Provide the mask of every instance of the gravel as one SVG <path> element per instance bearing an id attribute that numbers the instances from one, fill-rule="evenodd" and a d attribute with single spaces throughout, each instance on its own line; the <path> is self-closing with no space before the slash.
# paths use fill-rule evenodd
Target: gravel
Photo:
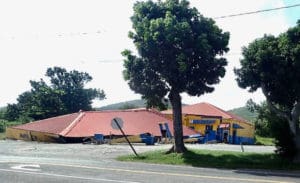
<path id="1" fill-rule="evenodd" d="M 17 156 L 19 155 L 31 157 L 41 157 L 48 158 L 46 157 L 68 158 L 76 156 L 81 159 L 85 159 L 90 160 L 97 158 L 106 159 L 113 159 L 118 156 L 133 153 L 129 145 L 125 144 L 112 145 L 106 144 L 99 145 L 87 144 L 60 144 L 50 143 L 32 142 L 9 140 L 0 140 L 0 154 L 10 156 Z M 216 144 L 186 144 L 187 148 L 194 149 L 216 150 L 233 151 L 239 151 L 241 152 L 243 148 L 245 152 L 268 153 L 274 152 L 275 148 L 274 146 L 266 146 L 246 145 L 240 146 L 242 145 Z M 148 146 L 141 144 L 134 144 L 134 147 L 137 152 L 138 153 L 155 150 L 166 150 L 171 148 L 172 144 L 157 144 L 152 146 Z"/>

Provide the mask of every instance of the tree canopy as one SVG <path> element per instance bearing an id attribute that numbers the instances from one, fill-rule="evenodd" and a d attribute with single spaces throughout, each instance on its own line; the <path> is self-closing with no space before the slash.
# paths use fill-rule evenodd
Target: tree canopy
<path id="1" fill-rule="evenodd" d="M 237 81 L 240 87 L 245 88 L 249 88 L 250 92 L 256 91 L 260 87 L 267 99 L 267 103 L 272 110 L 279 116 L 285 118 L 289 123 L 290 129 L 294 137 L 295 142 L 299 152 L 298 157 L 300 162 L 300 132 L 299 127 L 300 105 L 300 28 L 300 19 L 296 26 L 283 33 L 276 37 L 271 35 L 266 35 L 263 37 L 255 40 L 246 47 L 243 48 L 243 59 L 241 59 L 241 69 L 234 69 L 237 76 Z"/>
<path id="2" fill-rule="evenodd" d="M 289 159 L 296 155 L 296 150 L 295 145 L 293 141 L 293 135 L 291 132 L 287 119 L 284 118 L 276 115 L 274 111 L 270 109 L 266 102 L 262 102 L 261 104 L 257 104 L 252 101 L 253 100 L 248 100 L 247 104 L 247 108 L 251 111 L 257 113 L 258 115 L 254 122 L 255 124 L 255 133 L 258 135 L 266 137 L 271 137 L 275 138 L 276 151 L 274 151 L 283 157 Z"/>
<path id="3" fill-rule="evenodd" d="M 219 83 L 221 77 L 225 75 L 225 67 L 227 63 L 226 59 L 220 56 L 229 50 L 227 46 L 229 39 L 229 33 L 221 30 L 212 19 L 204 17 L 198 12 L 196 8 L 190 8 L 187 0 L 168 0 L 155 2 L 150 1 L 144 2 L 137 2 L 134 6 L 134 14 L 131 18 L 134 31 L 129 32 L 129 36 L 133 41 L 138 51 L 138 55 L 134 55 L 129 49 L 122 52 L 123 56 L 126 58 L 124 62 L 124 77 L 128 82 L 131 89 L 140 94 L 151 104 L 161 106 L 163 98 L 167 95 L 172 105 L 174 125 L 175 147 L 175 152 L 183 152 L 185 148 L 183 144 L 182 137 L 181 100 L 180 93 L 185 92 L 192 96 L 197 96 L 214 91 L 213 84 Z"/>
<path id="4" fill-rule="evenodd" d="M 39 81 L 30 81 L 31 89 L 30 91 L 27 91 L 19 95 L 17 99 L 18 102 L 15 104 L 8 104 L 5 115 L 8 120 L 15 120 L 23 116 L 31 118 L 37 120 L 52 117 L 59 115 L 70 113 L 78 112 L 80 110 L 91 110 L 92 108 L 91 104 L 93 99 L 99 99 L 101 100 L 105 98 L 105 94 L 103 90 L 91 88 L 84 88 L 85 84 L 92 80 L 92 77 L 87 73 L 74 70 L 69 72 L 65 69 L 59 67 L 47 68 L 46 76 L 50 78 L 50 86 L 42 79 Z"/>

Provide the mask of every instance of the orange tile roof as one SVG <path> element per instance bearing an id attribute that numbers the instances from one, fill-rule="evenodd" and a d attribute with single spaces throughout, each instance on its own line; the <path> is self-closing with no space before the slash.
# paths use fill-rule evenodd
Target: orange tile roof
<path id="1" fill-rule="evenodd" d="M 208 103 L 202 102 L 203 103 L 199 103 L 191 105 L 182 106 L 182 113 L 185 114 L 195 115 L 208 116 L 217 117 L 221 117 L 225 119 L 237 119 L 237 120 L 246 122 L 246 120 L 242 118 L 231 113 L 225 111 L 213 105 Z M 172 110 L 167 110 L 162 112 L 164 114 L 171 114 L 172 112 Z"/>
<path id="2" fill-rule="evenodd" d="M 52 118 L 14 127 L 14 128 L 23 129 L 34 131 L 38 131 L 57 134 L 66 137 L 85 137 L 92 136 L 97 133 L 105 135 L 121 135 L 121 132 L 112 128 L 111 125 L 111 120 L 116 117 L 121 118 L 124 122 L 123 129 L 126 135 L 135 135 L 143 133 L 150 133 L 155 136 L 161 136 L 161 134 L 158 123 L 167 122 L 172 133 L 173 131 L 173 123 L 168 119 L 164 117 L 161 113 L 150 110 L 140 109 L 138 110 L 110 111 L 95 111 L 76 113 Z M 196 134 L 195 131 L 183 126 L 183 131 L 184 135 L 189 135 Z"/>

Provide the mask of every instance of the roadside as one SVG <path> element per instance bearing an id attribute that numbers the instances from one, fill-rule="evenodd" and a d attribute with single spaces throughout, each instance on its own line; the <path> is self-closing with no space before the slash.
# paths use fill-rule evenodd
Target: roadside
<path id="1" fill-rule="evenodd" d="M 100 145 L 82 144 L 78 143 L 74 144 L 62 144 L 48 143 L 32 142 L 9 140 L 0 140 L 0 154 L 20 154 L 32 156 L 41 156 L 72 157 L 75 153 L 77 157 L 88 158 L 95 158 L 100 156 L 98 155 L 106 155 L 101 158 L 111 159 L 115 158 L 120 155 L 133 154 L 131 148 L 126 144 L 113 145 L 105 144 Z M 242 145 L 216 144 L 186 144 L 187 148 L 191 149 L 206 150 L 229 151 L 241 152 L 243 147 L 245 152 L 268 153 L 274 152 L 275 148 L 274 146 L 266 146 L 246 145 L 240 146 Z M 141 153 L 149 151 L 164 150 L 171 148 L 172 144 L 160 144 L 151 146 L 147 146 L 142 144 L 134 144 L 134 147 L 138 153 Z"/>
<path id="2" fill-rule="evenodd" d="M 60 165 L 70 167 L 102 167 L 101 170 L 110 169 L 113 167 L 118 167 L 112 169 L 122 169 L 123 172 L 140 172 L 137 170 L 145 170 L 142 172 L 156 172 L 163 168 L 165 172 L 171 172 L 170 176 L 174 170 L 180 169 L 180 175 L 186 174 L 190 174 L 198 178 L 200 171 L 204 178 L 208 175 L 214 177 L 211 172 L 226 174 L 231 174 L 227 176 L 233 176 L 232 173 L 245 177 L 252 176 L 259 178 L 256 176 L 264 176 L 268 173 L 268 176 L 297 177 L 299 173 L 281 171 L 262 170 L 228 169 L 211 169 L 190 166 L 174 165 L 148 164 L 137 162 L 122 162 L 116 161 L 116 157 L 124 155 L 133 154 L 129 146 L 125 144 L 119 145 L 94 145 L 72 144 L 64 144 L 44 143 L 6 140 L 2 140 L 0 143 L 0 162 L 11 164 L 25 164 L 56 165 Z M 221 149 L 224 151 L 232 151 L 236 152 L 240 150 L 240 146 L 236 145 L 218 144 L 187 144 L 189 149 L 207 149 L 214 150 Z M 171 148 L 171 144 L 164 145 L 166 144 L 151 146 L 139 145 L 135 144 L 134 147 L 139 154 L 151 151 L 164 151 Z M 268 153 L 275 148 L 271 146 L 245 146 L 245 151 L 260 152 L 259 154 Z M 195 170 L 195 174 L 191 172 Z"/>
<path id="3" fill-rule="evenodd" d="M 224 151 L 208 150 L 204 150 L 188 149 L 190 150 L 182 154 L 172 153 L 166 155 L 166 151 L 152 151 L 140 154 L 139 157 L 132 155 L 121 156 L 117 159 L 123 161 L 150 163 L 159 164 L 184 165 L 196 167 L 221 168 L 232 169 L 255 169 L 278 170 L 300 170 L 300 164 L 292 163 L 286 159 L 282 159 L 279 155 L 272 153 L 262 153 L 244 152 Z"/>
<path id="4" fill-rule="evenodd" d="M 5 138 L 5 133 L 0 133 L 0 140 L 4 140 Z"/>

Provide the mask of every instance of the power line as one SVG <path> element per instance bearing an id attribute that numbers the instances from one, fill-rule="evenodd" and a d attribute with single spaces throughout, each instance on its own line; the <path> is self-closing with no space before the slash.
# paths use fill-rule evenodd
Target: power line
<path id="1" fill-rule="evenodd" d="M 268 9 L 260 10 L 249 12 L 240 13 L 236 14 L 227 15 L 213 18 L 214 19 L 220 19 L 233 17 L 247 15 L 260 13 L 272 11 L 283 9 L 286 9 L 300 6 L 300 4 L 295 4 L 293 5 L 280 7 Z"/>
<path id="2" fill-rule="evenodd" d="M 9 35 L 1 35 L 0 33 L 0 39 L 6 39 L 10 40 L 21 39 L 32 39 L 49 38 L 59 38 L 76 37 L 89 36 L 101 34 L 104 31 L 96 30 L 98 31 L 90 32 L 67 32 L 63 33 L 43 34 L 37 34 L 39 33 L 31 34 L 27 34 L 23 35 L 19 34 Z"/>
<path id="3" fill-rule="evenodd" d="M 103 60 L 98 60 L 98 63 L 118 63 L 123 62 L 123 59 L 101 59 Z"/>

